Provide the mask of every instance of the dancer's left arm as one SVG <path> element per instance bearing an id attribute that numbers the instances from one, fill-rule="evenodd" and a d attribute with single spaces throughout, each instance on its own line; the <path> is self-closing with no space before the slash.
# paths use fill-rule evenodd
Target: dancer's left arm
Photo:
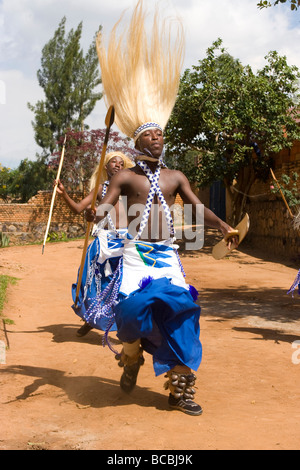
<path id="1" fill-rule="evenodd" d="M 238 245 L 238 239 L 235 237 L 231 237 L 230 234 L 233 230 L 227 223 L 215 215 L 212 211 L 202 204 L 202 203 L 192 190 L 189 182 L 185 175 L 181 172 L 177 172 L 178 174 L 178 192 L 182 199 L 185 204 L 191 204 L 193 209 L 193 214 L 197 216 L 197 211 L 202 210 L 202 205 L 204 208 L 204 224 L 212 228 L 220 230 L 224 237 L 229 237 L 231 238 L 232 242 Z M 229 240 L 229 244 L 231 243 Z"/>

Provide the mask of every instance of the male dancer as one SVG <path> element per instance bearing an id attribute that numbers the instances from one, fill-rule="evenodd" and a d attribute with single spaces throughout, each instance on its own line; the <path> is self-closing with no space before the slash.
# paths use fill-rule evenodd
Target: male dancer
<path id="1" fill-rule="evenodd" d="M 177 194 L 181 196 L 184 203 L 191 204 L 195 213 L 202 205 L 191 189 L 189 182 L 182 172 L 165 168 L 161 164 L 160 158 L 163 150 L 163 135 L 160 127 L 146 129 L 137 140 L 136 147 L 144 155 L 134 168 L 120 172 L 112 178 L 108 192 L 100 204 L 114 205 L 121 194 L 127 197 L 128 215 L 136 203 L 146 208 L 150 187 L 155 194 L 151 208 L 143 214 L 147 220 L 140 224 L 145 226 L 141 238 L 132 232 L 133 240 L 126 240 L 123 253 L 120 293 L 125 298 L 114 307 L 119 338 L 123 344 L 122 361 L 124 365 L 124 372 L 121 379 L 122 390 L 129 392 L 134 388 L 140 366 L 142 349 L 153 355 L 154 368 L 156 375 L 166 373 L 169 380 L 167 385 L 170 390 L 169 403 L 170 407 L 178 409 L 192 415 L 199 415 L 202 411 L 201 407 L 193 401 L 195 391 L 193 387 L 197 377 L 191 372 L 197 370 L 201 361 L 202 350 L 199 338 L 199 327 L 200 307 L 196 305 L 184 278 L 171 235 L 168 240 L 162 239 L 163 221 L 152 220 L 155 203 L 166 209 L 166 221 L 168 217 L 168 208 L 173 205 Z M 204 207 L 204 221 L 206 225 L 220 230 L 227 237 L 232 229 L 208 209 Z M 152 175 L 159 173 L 158 183 L 151 184 L 145 171 L 150 170 Z M 157 239 L 153 239 L 153 222 L 158 224 Z M 97 222 L 101 219 L 89 211 L 88 219 Z M 136 219 L 134 214 L 128 216 L 129 233 L 131 224 Z"/>
<path id="2" fill-rule="evenodd" d="M 134 140 L 139 155 L 136 167 L 120 172 L 112 178 L 108 192 L 100 204 L 115 205 L 120 195 L 127 197 L 128 217 L 128 229 L 133 238 L 125 240 L 123 256 L 118 268 L 118 273 L 110 286 L 110 304 L 113 305 L 119 338 L 123 344 L 121 363 L 124 367 L 120 385 L 124 391 L 129 392 L 134 388 L 141 363 L 142 348 L 152 355 L 155 375 L 166 374 L 168 379 L 166 386 L 170 391 L 168 403 L 170 407 L 195 416 L 202 414 L 202 408 L 194 400 L 196 375 L 191 371 L 197 371 L 201 361 L 202 351 L 199 326 L 200 308 L 194 301 L 193 290 L 185 281 L 182 266 L 174 244 L 174 229 L 170 209 L 178 193 L 186 204 L 191 204 L 195 214 L 202 204 L 192 191 L 186 177 L 181 172 L 165 168 L 163 164 L 163 132 L 172 111 L 177 95 L 183 56 L 184 43 L 181 22 L 165 22 L 159 26 L 162 16 L 156 11 L 149 42 L 145 28 L 147 16 L 143 10 L 143 1 L 139 0 L 127 29 L 117 38 L 118 21 L 113 29 L 106 49 L 100 33 L 97 39 L 97 47 L 105 99 L 108 107 L 113 105 L 115 110 L 115 121 L 121 132 Z M 204 212 L 205 224 L 220 230 L 225 237 L 229 236 L 232 229 L 205 207 Z M 133 230 L 136 214 L 131 212 L 141 205 L 145 208 L 137 232 Z M 99 314 L 105 313 L 106 299 L 102 296 L 99 300 Z M 98 221 L 101 217 L 91 211 L 86 214 L 89 221 Z M 171 39 L 171 28 L 178 25 L 174 42 Z M 165 217 L 157 216 L 157 206 L 163 210 Z M 156 225 L 156 236 L 150 229 Z M 163 233 L 166 226 L 169 232 L 167 236 Z M 95 315 L 90 311 L 91 318 Z"/>

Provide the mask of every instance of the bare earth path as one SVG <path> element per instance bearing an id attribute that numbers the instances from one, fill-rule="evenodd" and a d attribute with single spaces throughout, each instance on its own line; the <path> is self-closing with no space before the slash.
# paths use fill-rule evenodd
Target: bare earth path
<path id="1" fill-rule="evenodd" d="M 203 361 L 198 372 L 198 391 L 196 396 L 204 411 L 202 417 L 192 417 L 167 409 L 167 393 L 163 390 L 164 377 L 154 378 L 151 357 L 146 354 L 146 363 L 141 369 L 136 388 L 130 396 L 124 395 L 119 386 L 121 371 L 108 347 L 102 348 L 102 332 L 93 330 L 84 338 L 76 338 L 76 330 L 82 324 L 71 308 L 71 285 L 75 280 L 81 257 L 82 240 L 68 243 L 48 244 L 42 256 L 40 246 L 9 247 L 0 251 L 0 273 L 20 278 L 17 285 L 9 287 L 4 314 L 15 322 L 7 327 L 7 337 L 0 330 L 0 340 L 9 341 L 5 364 L 0 365 L 0 450 L 49 449 L 116 450 L 273 449 L 299 449 L 300 437 L 300 345 L 294 342 L 300 340 L 300 298 L 285 295 L 300 267 L 272 262 L 244 252 L 237 252 L 229 259 L 215 261 L 211 256 L 209 247 L 197 254 L 187 254 L 181 258 L 189 281 L 200 291 L 201 317 L 201 338 L 203 345 Z M 116 348 L 121 349 L 116 336 L 114 332 L 110 336 Z"/>

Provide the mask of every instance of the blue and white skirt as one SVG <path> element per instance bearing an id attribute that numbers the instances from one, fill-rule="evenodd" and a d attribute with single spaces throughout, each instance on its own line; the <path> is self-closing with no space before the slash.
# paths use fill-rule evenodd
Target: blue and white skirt
<path id="1" fill-rule="evenodd" d="M 72 307 L 76 314 L 91 325 L 94 328 L 106 331 L 108 327 L 112 330 L 116 330 L 116 326 L 111 316 L 99 316 L 95 315 L 90 318 L 89 311 L 92 306 L 95 309 L 96 300 L 107 287 L 114 278 L 114 274 L 118 267 L 123 254 L 124 242 L 128 235 L 127 229 L 119 229 L 117 232 L 103 229 L 97 232 L 97 236 L 89 246 L 87 251 L 77 305 Z M 74 303 L 76 298 L 77 283 L 72 285 L 72 296 Z"/>
<path id="2" fill-rule="evenodd" d="M 159 375 L 165 373 L 177 365 L 185 365 L 196 371 L 201 363 L 202 355 L 202 348 L 200 340 L 200 308 L 196 303 L 195 289 L 191 288 L 185 281 L 180 260 L 172 240 L 156 243 L 125 240 L 122 265 L 122 274 L 119 291 L 120 300 L 114 308 L 117 330 L 117 335 L 122 342 L 131 342 L 141 338 L 142 345 L 145 351 L 152 355 L 155 374 Z"/>

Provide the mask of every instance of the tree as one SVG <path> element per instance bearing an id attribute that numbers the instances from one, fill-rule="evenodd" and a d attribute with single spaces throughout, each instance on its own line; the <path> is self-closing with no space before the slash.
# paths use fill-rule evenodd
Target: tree
<path id="1" fill-rule="evenodd" d="M 0 164 L 0 199 L 6 201 L 9 195 L 10 195 L 9 190 L 10 192 L 11 176 L 12 171 L 10 168 L 4 167 Z"/>
<path id="2" fill-rule="evenodd" d="M 22 160 L 18 168 L 13 170 L 0 166 L 0 197 L 7 201 L 9 197 L 15 199 L 22 203 L 26 202 L 40 190 L 52 189 L 53 180 L 55 176 L 53 170 L 51 170 L 46 162 L 46 158 L 37 156 L 37 161 L 31 161 L 27 159 Z"/>
<path id="3" fill-rule="evenodd" d="M 41 66 L 37 73 L 39 85 L 43 88 L 45 95 L 45 100 L 40 100 L 34 105 L 28 104 L 29 109 L 35 113 L 35 121 L 32 122 L 35 134 L 35 139 L 38 145 L 42 147 L 45 153 L 52 153 L 56 147 L 56 143 L 68 127 L 80 130 L 86 128 L 84 121 L 94 108 L 97 101 L 102 97 L 101 93 L 94 91 L 101 83 L 98 60 L 94 40 L 85 56 L 80 46 L 80 42 L 82 31 L 82 23 L 79 24 L 76 30 L 71 29 L 67 36 L 65 28 L 67 18 L 63 17 L 53 37 L 44 47 L 42 51 Z"/>
<path id="4" fill-rule="evenodd" d="M 106 131 L 105 129 L 100 129 L 88 131 L 79 131 L 68 129 L 66 133 L 66 142 L 64 160 L 61 175 L 61 179 L 69 190 L 74 191 L 79 190 L 83 191 L 88 189 L 90 178 L 95 168 L 99 163 Z M 133 148 L 129 139 L 121 137 L 119 133 L 115 131 L 110 131 L 107 149 L 107 153 L 113 151 L 121 151 L 129 156 L 133 154 Z M 53 153 L 49 166 L 54 169 L 58 167 L 61 154 L 59 151 Z M 58 143 L 61 147 L 64 138 L 63 136 Z"/>
<path id="5" fill-rule="evenodd" d="M 13 199 L 24 204 L 40 190 L 53 190 L 53 182 L 56 177 L 59 163 L 61 155 L 61 151 L 56 150 L 51 157 L 36 155 L 37 161 L 31 161 L 27 159 L 22 160 L 17 169 L 11 169 L 0 165 L 0 199 L 7 201 Z M 61 178 L 67 188 L 72 191 L 87 191 L 89 188 L 89 180 L 95 168 L 99 163 L 106 131 L 105 129 L 101 129 L 88 131 L 77 131 L 68 129 L 66 133 L 65 155 L 61 173 Z M 133 155 L 134 151 L 133 146 L 129 138 L 122 137 L 117 131 L 110 131 L 107 149 L 107 153 L 113 151 L 121 151 L 129 156 Z M 58 140 L 58 147 L 62 147 L 64 136 Z"/>
<path id="6" fill-rule="evenodd" d="M 256 5 L 261 9 L 266 8 L 277 5 L 281 3 L 285 3 L 288 2 L 290 3 L 290 7 L 292 11 L 296 11 L 300 5 L 300 0 L 275 0 L 272 5 L 268 0 L 262 0 Z"/>
<path id="7" fill-rule="evenodd" d="M 249 66 L 244 66 L 227 53 L 222 46 L 222 40 L 218 39 L 207 51 L 207 57 L 194 66 L 184 72 L 181 80 L 178 98 L 166 130 L 167 155 L 174 166 L 180 169 L 182 160 L 184 161 L 184 170 L 189 178 L 196 182 L 199 187 L 206 187 L 217 181 L 223 181 L 231 198 L 232 212 L 231 224 L 236 224 L 242 217 L 247 195 L 256 179 L 264 180 L 269 174 L 269 169 L 272 163 L 272 157 L 282 149 L 291 146 L 294 141 L 300 138 L 300 130 L 295 118 L 300 109 L 297 104 L 299 72 L 297 68 L 288 66 L 285 57 L 281 57 L 275 52 L 270 52 L 266 58 L 268 64 L 255 75 Z"/>

